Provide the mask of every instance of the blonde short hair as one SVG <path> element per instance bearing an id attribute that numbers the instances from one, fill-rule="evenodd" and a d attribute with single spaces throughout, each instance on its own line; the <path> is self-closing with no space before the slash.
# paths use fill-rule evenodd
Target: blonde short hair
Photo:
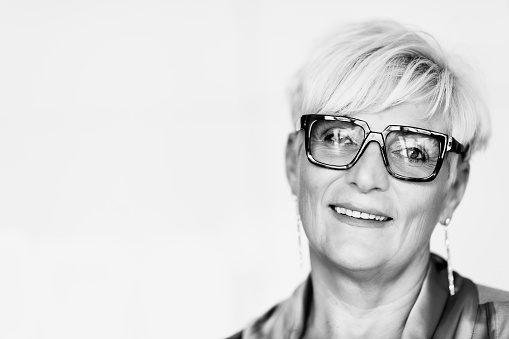
<path id="1" fill-rule="evenodd" d="M 461 66 L 455 65 L 452 57 L 445 54 L 438 44 L 429 34 L 415 30 L 394 22 L 377 20 L 346 26 L 341 30 L 323 40 L 315 52 L 302 69 L 298 72 L 290 92 L 293 120 L 297 121 L 302 114 L 316 114 L 336 112 L 351 114 L 358 112 L 379 112 L 396 105 L 406 102 L 426 103 L 428 106 L 427 119 L 439 114 L 446 116 L 447 132 L 474 151 L 484 147 L 490 135 L 489 112 L 473 74 L 466 65 Z"/>

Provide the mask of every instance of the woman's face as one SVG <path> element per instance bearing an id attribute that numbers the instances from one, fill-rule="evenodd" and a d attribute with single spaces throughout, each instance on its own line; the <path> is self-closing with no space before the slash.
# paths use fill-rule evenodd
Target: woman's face
<path id="1" fill-rule="evenodd" d="M 432 182 L 409 182 L 394 178 L 387 171 L 384 165 L 379 146 L 376 142 L 370 143 L 356 164 L 350 170 L 331 170 L 311 164 L 306 157 L 304 145 L 304 134 L 301 130 L 289 143 L 287 153 L 287 168 L 288 176 L 293 193 L 297 195 L 300 215 L 312 251 L 321 259 L 343 268 L 357 271 L 378 268 L 394 268 L 403 267 L 419 256 L 428 255 L 430 237 L 436 224 L 450 216 L 461 199 L 468 177 L 468 170 L 458 174 L 458 182 L 448 188 L 449 162 L 445 161 L 437 177 Z M 393 124 L 417 127 L 445 133 L 444 122 L 436 118 L 424 120 L 426 106 L 406 103 L 376 114 L 357 114 L 353 116 L 368 123 L 372 131 L 382 132 L 387 125 Z M 365 213 L 363 217 L 370 215 L 389 217 L 386 221 L 360 219 L 360 213 Z"/>

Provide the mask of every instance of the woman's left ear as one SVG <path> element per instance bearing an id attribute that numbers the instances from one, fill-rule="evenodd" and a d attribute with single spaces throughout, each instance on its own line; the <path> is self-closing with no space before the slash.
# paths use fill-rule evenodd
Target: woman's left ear
<path id="1" fill-rule="evenodd" d="M 470 166 L 469 162 L 463 162 L 458 166 L 456 176 L 453 181 L 450 185 L 447 193 L 446 194 L 445 207 L 442 214 L 440 218 L 440 222 L 444 222 L 447 218 L 451 218 L 456 208 L 461 201 L 464 195 L 468 182 L 470 170 Z"/>

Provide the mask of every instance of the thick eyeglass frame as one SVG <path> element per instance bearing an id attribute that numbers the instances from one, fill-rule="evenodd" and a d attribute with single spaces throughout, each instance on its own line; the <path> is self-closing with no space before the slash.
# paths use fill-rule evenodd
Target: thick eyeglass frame
<path id="1" fill-rule="evenodd" d="M 389 125 L 381 132 L 375 132 L 371 130 L 367 122 L 354 118 L 335 115 L 327 115 L 310 114 L 306 115 L 302 115 L 300 119 L 300 128 L 296 131 L 305 130 L 305 142 L 306 156 L 311 163 L 325 168 L 339 170 L 351 169 L 362 155 L 369 143 L 373 141 L 378 143 L 384 164 L 389 174 L 398 179 L 415 182 L 425 182 L 432 181 L 438 174 L 447 152 L 452 152 L 457 153 L 465 157 L 468 151 L 469 146 L 464 146 L 451 136 L 441 133 L 424 129 L 409 126 L 395 125 Z M 388 162 L 385 145 L 386 138 L 389 133 L 394 131 L 415 132 L 431 136 L 438 140 L 440 149 L 436 165 L 434 170 L 429 176 L 422 178 L 418 178 L 400 175 L 392 171 Z M 320 120 L 339 121 L 352 123 L 361 127 L 364 131 L 364 139 L 359 150 L 353 160 L 348 165 L 333 165 L 321 162 L 313 158 L 311 151 L 310 138 L 313 124 Z"/>

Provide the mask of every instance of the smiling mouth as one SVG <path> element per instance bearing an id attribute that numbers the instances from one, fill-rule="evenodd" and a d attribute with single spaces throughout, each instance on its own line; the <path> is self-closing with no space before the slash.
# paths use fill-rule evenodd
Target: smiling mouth
<path id="1" fill-rule="evenodd" d="M 331 206 L 334 211 L 339 214 L 342 215 L 348 216 L 357 219 L 368 220 L 381 221 L 379 222 L 388 221 L 392 219 L 389 217 L 378 215 L 368 213 L 360 211 L 352 210 L 346 208 L 335 206 Z"/>

